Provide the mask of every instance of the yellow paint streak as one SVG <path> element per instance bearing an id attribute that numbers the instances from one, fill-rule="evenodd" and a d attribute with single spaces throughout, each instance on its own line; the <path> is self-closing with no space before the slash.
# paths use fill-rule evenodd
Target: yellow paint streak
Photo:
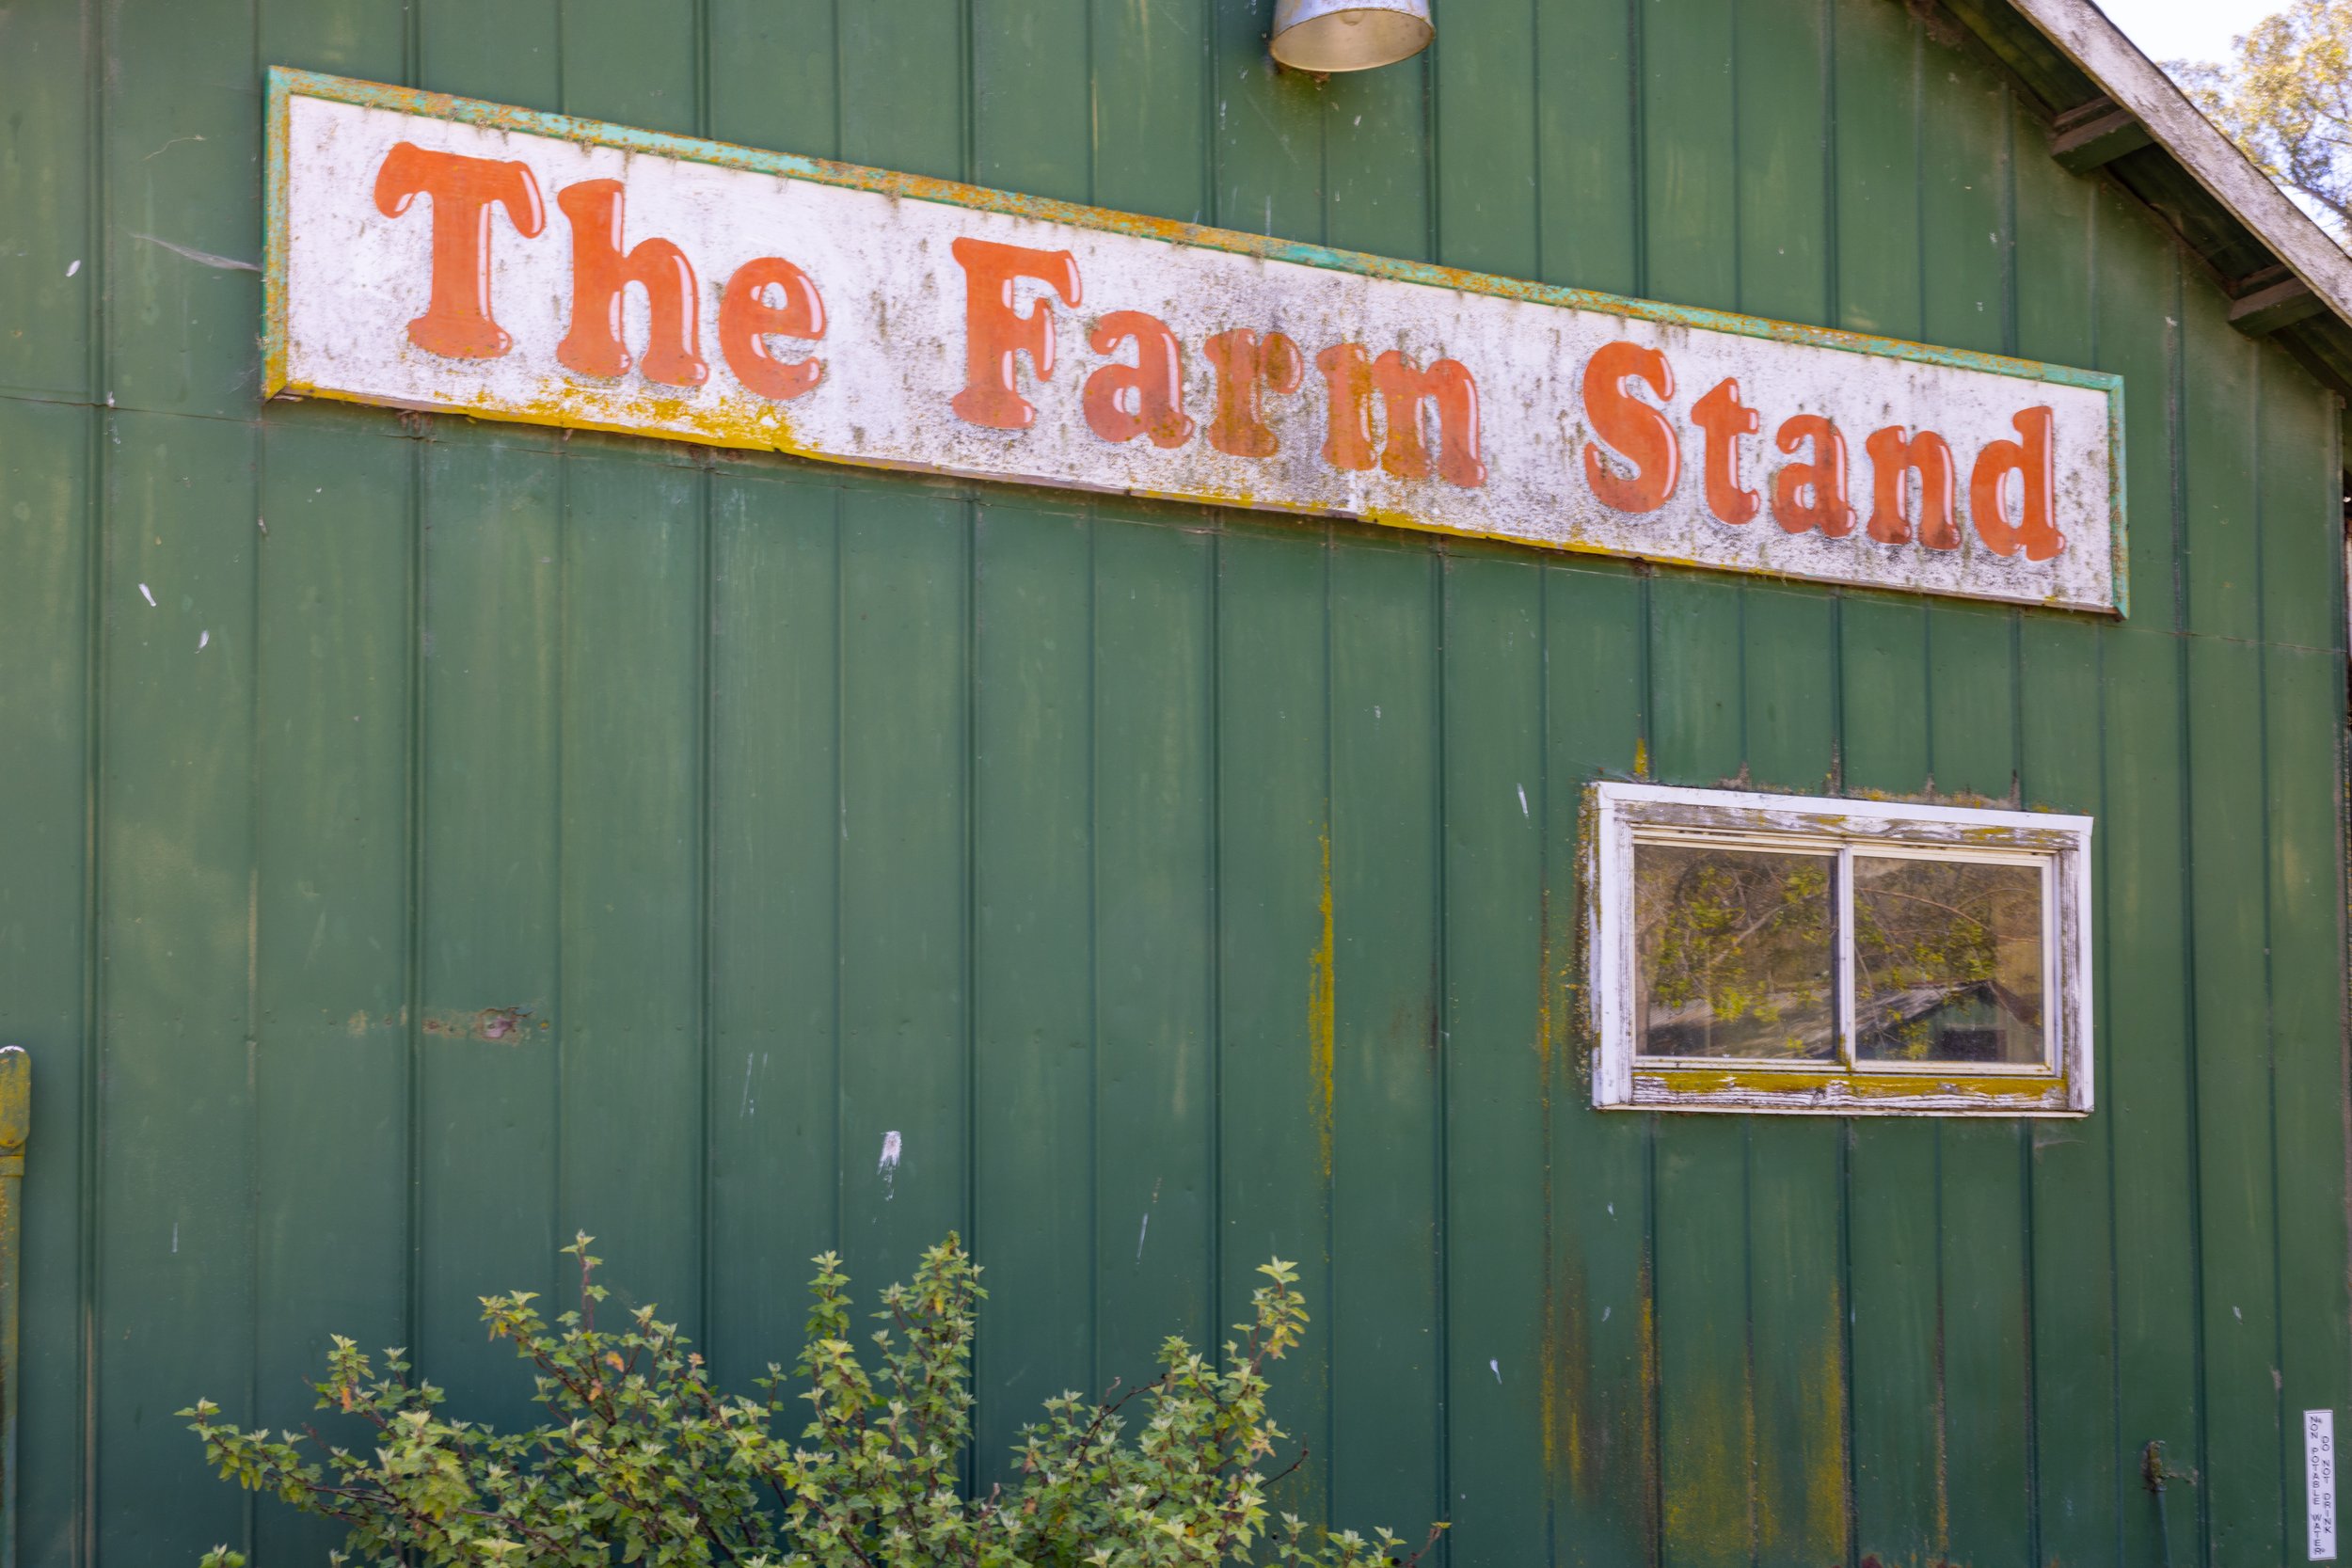
<path id="1" fill-rule="evenodd" d="M 1321 868 L 1319 909 L 1321 923 L 1320 940 L 1311 960 L 1309 1019 L 1311 1093 L 1317 1127 L 1321 1175 L 1327 1182 L 1333 1171 L 1334 1050 L 1335 1042 L 1334 928 L 1331 886 L 1329 836 L 1327 827 L 1320 836 Z"/>
<path id="2" fill-rule="evenodd" d="M 1808 1471 L 1805 1490 L 1808 1542 L 1836 1542 L 1840 1549 L 1833 1555 L 1843 1559 L 1846 1532 L 1846 1499 L 1848 1484 L 1845 1461 L 1844 1417 L 1846 1401 L 1841 1349 L 1842 1308 L 1840 1290 L 1833 1283 L 1829 1292 L 1829 1307 L 1808 1413 L 1814 1461 Z"/>
<path id="3" fill-rule="evenodd" d="M 1701 1380 L 1676 1401 L 1681 1405 L 1669 1435 L 1661 1494 L 1664 1545 L 1669 1557 L 1724 1561 L 1749 1559 L 1747 1447 L 1753 1436 L 1746 1418 L 1727 1408 L 1729 1390 L 1718 1383 Z"/>
<path id="4" fill-rule="evenodd" d="M 1649 772 L 1649 763 L 1645 737 L 1637 736 L 1633 766 L 1633 775 L 1639 779 L 1647 779 Z"/>
<path id="5" fill-rule="evenodd" d="M 2065 1085 L 2062 1080 L 2043 1075 L 1959 1076 L 1929 1078 L 1923 1075 L 1867 1074 L 1694 1068 L 1691 1069 L 1636 1069 L 1636 1085 L 1683 1094 L 1753 1093 L 1821 1097 L 1835 1085 L 1848 1101 L 1915 1098 L 1924 1093 L 1981 1101 L 1989 1104 L 2041 1106 L 2064 1103 Z"/>

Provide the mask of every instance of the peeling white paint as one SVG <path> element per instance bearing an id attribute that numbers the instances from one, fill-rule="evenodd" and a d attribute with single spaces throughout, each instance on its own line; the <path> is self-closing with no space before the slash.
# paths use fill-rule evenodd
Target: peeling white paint
<path id="1" fill-rule="evenodd" d="M 901 1136 L 899 1131 L 892 1130 L 884 1132 L 878 1167 L 878 1174 L 882 1178 L 885 1188 L 885 1201 L 890 1201 L 895 1196 L 895 1174 L 900 1163 L 902 1152 Z"/>
<path id="2" fill-rule="evenodd" d="M 140 593 L 151 608 L 156 607 L 157 602 L 148 585 L 141 581 L 137 586 Z"/>

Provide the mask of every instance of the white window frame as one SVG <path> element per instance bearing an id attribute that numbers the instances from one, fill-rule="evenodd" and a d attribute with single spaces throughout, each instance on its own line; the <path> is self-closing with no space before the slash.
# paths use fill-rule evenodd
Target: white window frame
<path id="1" fill-rule="evenodd" d="M 1597 1108 L 1832 1115 L 2083 1116 L 2092 1110 L 2090 842 L 2093 819 L 2078 816 L 1598 782 L 1587 788 L 1583 867 L 1593 1102 Z M 1638 1054 L 1633 858 L 1636 842 L 1702 843 L 1834 854 L 1837 904 L 1836 993 L 1841 1056 L 1829 1062 L 1746 1062 L 1736 1059 L 1645 1057 Z M 1883 1062 L 1851 1059 L 1855 1020 L 1849 922 L 1855 855 L 2041 864 L 2042 872 L 2045 1059 L 2040 1064 Z"/>

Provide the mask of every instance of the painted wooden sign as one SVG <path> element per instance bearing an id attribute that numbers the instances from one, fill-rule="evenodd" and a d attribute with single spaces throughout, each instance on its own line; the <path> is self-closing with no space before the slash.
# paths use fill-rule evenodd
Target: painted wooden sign
<path id="1" fill-rule="evenodd" d="M 775 451 L 832 461 L 1367 520 L 1383 525 L 1809 579 L 2120 612 L 2123 610 L 2120 377 L 1549 287 L 328 77 L 278 70 L 271 87 L 267 390 Z"/>

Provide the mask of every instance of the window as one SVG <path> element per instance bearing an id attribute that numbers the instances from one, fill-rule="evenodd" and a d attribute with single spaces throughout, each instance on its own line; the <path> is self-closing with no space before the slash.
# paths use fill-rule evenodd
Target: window
<path id="1" fill-rule="evenodd" d="M 1813 1113 L 2081 1114 L 2090 1109 L 2088 817 L 1599 783 L 1589 790 L 1586 879 L 1596 1107 Z"/>

